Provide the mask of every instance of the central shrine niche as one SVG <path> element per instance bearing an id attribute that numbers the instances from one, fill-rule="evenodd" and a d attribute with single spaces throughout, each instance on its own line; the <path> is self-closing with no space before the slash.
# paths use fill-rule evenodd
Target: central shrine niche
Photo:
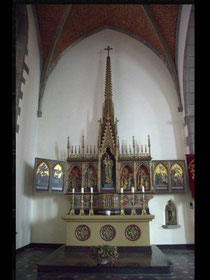
<path id="1" fill-rule="evenodd" d="M 101 161 L 101 180 L 102 190 L 114 190 L 116 185 L 116 169 L 115 167 L 116 165 L 114 156 L 112 155 L 109 148 L 107 148 L 106 153 L 102 156 Z"/>

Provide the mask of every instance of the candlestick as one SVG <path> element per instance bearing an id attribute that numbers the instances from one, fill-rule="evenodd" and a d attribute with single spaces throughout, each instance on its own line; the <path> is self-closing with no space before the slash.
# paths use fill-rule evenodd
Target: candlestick
<path id="1" fill-rule="evenodd" d="M 73 187 L 72 189 L 72 196 L 71 209 L 69 213 L 69 215 L 75 215 L 74 204 L 74 193 L 75 189 Z"/>
<path id="2" fill-rule="evenodd" d="M 83 196 L 84 188 L 82 188 L 83 190 L 81 197 L 81 207 L 79 215 L 84 215 L 84 201 Z"/>
<path id="3" fill-rule="evenodd" d="M 121 188 L 121 193 L 123 193 L 123 188 Z"/>
<path id="4" fill-rule="evenodd" d="M 134 192 L 134 187 L 131 187 L 131 190 L 133 194 Z"/>
<path id="5" fill-rule="evenodd" d="M 141 215 L 146 215 L 147 213 L 146 212 L 145 205 L 144 192 L 143 195 L 143 200 L 142 211 Z"/>
<path id="6" fill-rule="evenodd" d="M 89 211 L 89 215 L 94 215 L 93 206 L 93 193 L 92 195 L 93 191 L 93 189 L 91 186 L 91 191 L 90 200 L 90 204 L 91 206 Z"/>
<path id="7" fill-rule="evenodd" d="M 136 215 L 135 204 L 134 206 L 135 200 L 135 195 L 133 190 L 132 199 L 133 205 L 131 213 L 131 215 Z M 134 189 L 133 186 L 132 188 Z"/>
<path id="8" fill-rule="evenodd" d="M 144 194 L 145 190 L 145 189 L 143 185 L 142 186 L 142 191 Z"/>
<path id="9" fill-rule="evenodd" d="M 121 188 L 120 202 L 120 215 L 125 215 L 123 207 L 123 188 Z"/>
<path id="10" fill-rule="evenodd" d="M 93 193 L 93 187 L 91 187 L 91 193 Z"/>
<path id="11" fill-rule="evenodd" d="M 81 193 L 84 193 L 84 187 L 81 188 Z"/>

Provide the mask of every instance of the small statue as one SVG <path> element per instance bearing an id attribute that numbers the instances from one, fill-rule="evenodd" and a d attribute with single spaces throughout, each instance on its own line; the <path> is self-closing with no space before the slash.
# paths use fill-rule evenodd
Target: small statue
<path id="1" fill-rule="evenodd" d="M 113 163 L 108 154 L 107 155 L 103 161 L 104 171 L 105 179 L 105 183 L 108 184 L 112 184 L 113 182 L 112 177 L 112 173 Z"/>
<path id="2" fill-rule="evenodd" d="M 130 189 L 134 186 L 133 179 L 133 175 L 131 174 L 129 174 L 128 181 L 128 186 L 130 190 L 132 190 Z"/>
<path id="3" fill-rule="evenodd" d="M 174 203 L 170 200 L 169 200 L 166 206 L 166 224 L 169 225 L 175 225 L 177 224 L 176 217 L 176 211 Z"/>

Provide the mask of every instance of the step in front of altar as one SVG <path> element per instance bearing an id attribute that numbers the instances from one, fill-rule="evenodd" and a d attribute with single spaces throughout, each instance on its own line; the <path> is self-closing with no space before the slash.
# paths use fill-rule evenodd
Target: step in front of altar
<path id="1" fill-rule="evenodd" d="M 151 250 L 147 250 L 146 247 L 142 247 L 142 250 L 135 250 L 130 247 L 124 250 L 119 247 L 119 256 L 117 260 L 114 265 L 106 264 L 108 265 L 97 265 L 92 261 L 90 259 L 88 255 L 89 247 L 75 247 L 71 249 L 69 246 L 67 250 L 65 244 L 53 252 L 47 256 L 47 257 L 37 264 L 38 268 L 38 272 L 43 273 L 61 273 L 94 274 L 137 274 L 142 273 L 151 274 L 153 273 L 168 274 L 173 272 L 173 264 L 168 258 L 157 246 L 153 245 L 151 246 Z"/>

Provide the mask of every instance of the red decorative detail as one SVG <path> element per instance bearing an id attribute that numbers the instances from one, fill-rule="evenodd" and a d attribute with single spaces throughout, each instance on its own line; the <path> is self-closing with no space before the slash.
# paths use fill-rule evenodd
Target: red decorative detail
<path id="1" fill-rule="evenodd" d="M 71 170 L 69 176 L 69 183 L 70 185 L 68 187 L 68 191 L 71 191 L 73 187 L 74 189 L 75 187 L 75 192 L 81 192 L 82 178 L 81 172 L 79 168 L 76 166 L 74 166 Z"/>
<path id="2" fill-rule="evenodd" d="M 192 194 L 193 199 L 195 196 L 195 187 L 194 183 L 195 179 L 195 161 L 194 154 L 186 154 L 187 165 L 188 169 L 189 180 L 189 184 Z"/>

